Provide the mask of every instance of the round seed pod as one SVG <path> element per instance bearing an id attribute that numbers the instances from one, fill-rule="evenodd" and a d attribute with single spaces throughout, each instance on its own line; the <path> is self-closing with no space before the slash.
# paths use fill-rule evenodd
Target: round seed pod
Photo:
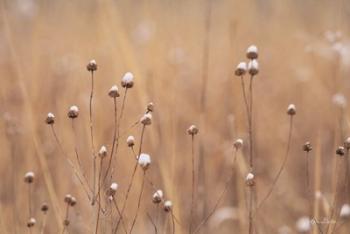
<path id="1" fill-rule="evenodd" d="M 135 140 L 134 136 L 128 136 L 127 141 L 128 148 L 129 147 L 133 147 L 135 144 Z"/>
<path id="2" fill-rule="evenodd" d="M 154 110 L 154 106 L 153 102 L 151 102 L 147 104 L 146 110 L 147 114 L 149 112 L 153 112 Z"/>
<path id="3" fill-rule="evenodd" d="M 28 220 L 27 225 L 28 229 L 29 228 L 33 227 L 36 223 L 36 219 L 32 217 Z"/>
<path id="4" fill-rule="evenodd" d="M 93 72 L 97 70 L 97 64 L 95 60 L 91 60 L 87 65 L 88 66 L 86 66 L 88 71 Z"/>
<path id="5" fill-rule="evenodd" d="M 249 61 L 248 66 L 248 73 L 252 76 L 254 76 L 258 74 L 259 72 L 259 65 L 257 61 L 258 60 L 252 59 L 254 60 Z"/>
<path id="6" fill-rule="evenodd" d="M 247 70 L 247 64 L 244 62 L 240 62 L 237 66 L 235 70 L 235 75 L 240 77 L 246 74 Z"/>
<path id="7" fill-rule="evenodd" d="M 344 146 L 346 150 L 349 150 L 350 148 L 350 137 L 348 137 L 344 142 Z"/>
<path id="8" fill-rule="evenodd" d="M 27 172 L 24 177 L 24 181 L 27 183 L 33 183 L 35 175 L 34 172 L 30 172 L 32 171 L 28 172 Z"/>
<path id="9" fill-rule="evenodd" d="M 237 150 L 242 148 L 243 146 L 243 140 L 242 139 L 238 139 L 233 143 L 235 144 L 233 144 L 235 149 Z"/>
<path id="10" fill-rule="evenodd" d="M 111 196 L 113 197 L 116 193 L 118 188 L 118 184 L 114 182 L 113 182 L 107 191 L 107 196 Z"/>
<path id="11" fill-rule="evenodd" d="M 72 197 L 70 202 L 69 205 L 73 207 L 74 206 L 77 204 L 77 201 L 75 197 Z"/>
<path id="12" fill-rule="evenodd" d="M 116 85 L 113 85 L 110 90 L 109 89 L 108 95 L 113 98 L 119 97 L 120 95 L 118 88 Z"/>
<path id="13" fill-rule="evenodd" d="M 290 104 L 287 109 L 287 114 L 291 116 L 295 115 L 296 113 L 296 108 L 294 104 Z"/>
<path id="14" fill-rule="evenodd" d="M 147 170 L 151 163 L 151 159 L 149 154 L 143 153 L 141 153 L 138 158 L 138 163 L 142 169 Z"/>
<path id="15" fill-rule="evenodd" d="M 258 48 L 254 45 L 250 45 L 252 46 L 249 46 L 247 50 L 246 55 L 248 59 L 257 59 L 258 57 Z"/>
<path id="16" fill-rule="evenodd" d="M 41 211 L 45 213 L 49 210 L 49 207 L 47 203 L 43 203 L 41 207 Z"/>
<path id="17" fill-rule="evenodd" d="M 199 130 L 195 125 L 191 125 L 187 130 L 187 132 L 188 134 L 193 136 L 197 134 L 198 134 Z"/>
<path id="18" fill-rule="evenodd" d="M 312 150 L 312 146 L 310 142 L 306 142 L 303 146 L 303 151 L 308 152 L 310 152 Z"/>
<path id="19" fill-rule="evenodd" d="M 164 211 L 167 212 L 171 212 L 172 208 L 172 202 L 169 200 L 168 200 L 164 202 Z"/>
<path id="20" fill-rule="evenodd" d="M 50 112 L 49 114 L 48 112 L 45 122 L 49 125 L 50 125 L 54 124 L 55 120 L 55 118 L 54 114 Z"/>
<path id="21" fill-rule="evenodd" d="M 68 194 L 66 194 L 64 200 L 65 203 L 70 204 L 72 200 L 72 195 Z"/>
<path id="22" fill-rule="evenodd" d="M 98 154 L 101 159 L 105 158 L 107 155 L 107 150 L 106 146 L 103 145 L 103 147 L 102 145 L 98 153 Z"/>
<path id="23" fill-rule="evenodd" d="M 144 117 L 141 117 L 140 122 L 144 125 L 151 125 L 152 121 L 152 117 L 151 113 L 147 113 L 142 116 Z"/>
<path id="24" fill-rule="evenodd" d="M 121 82 L 121 86 L 125 88 L 132 88 L 134 84 L 134 76 L 131 72 L 127 72 L 123 77 Z"/>
<path id="25" fill-rule="evenodd" d="M 65 226 L 69 226 L 70 222 L 68 219 L 65 219 L 63 222 L 64 227 Z"/>
<path id="26" fill-rule="evenodd" d="M 255 185 L 254 174 L 250 173 L 248 173 L 246 177 L 246 178 L 245 182 L 246 180 L 246 185 L 249 186 L 253 186 Z"/>
<path id="27" fill-rule="evenodd" d="M 152 201 L 153 203 L 158 204 L 163 200 L 163 192 L 162 190 L 158 190 L 153 194 Z"/>
<path id="28" fill-rule="evenodd" d="M 68 113 L 68 117 L 72 119 L 77 118 L 79 114 L 79 108 L 76 106 L 74 105 L 70 107 Z"/>
<path id="29" fill-rule="evenodd" d="M 345 150 L 343 146 L 339 146 L 336 150 L 336 154 L 340 156 L 344 156 L 345 154 Z"/>

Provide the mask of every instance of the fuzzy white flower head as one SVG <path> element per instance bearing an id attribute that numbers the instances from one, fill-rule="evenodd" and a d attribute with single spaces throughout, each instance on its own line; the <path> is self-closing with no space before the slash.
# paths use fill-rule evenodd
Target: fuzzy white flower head
<path id="1" fill-rule="evenodd" d="M 258 74 L 259 70 L 259 65 L 256 59 L 252 59 L 254 60 L 249 61 L 248 66 L 248 70 L 249 74 L 253 76 Z"/>
<path id="2" fill-rule="evenodd" d="M 30 171 L 26 173 L 24 177 L 24 181 L 27 183 L 32 183 L 34 180 L 35 175 L 34 172 Z"/>
<path id="3" fill-rule="evenodd" d="M 163 198 L 163 191 L 161 190 L 157 190 L 153 195 L 153 200 L 152 198 L 153 203 L 157 203 L 157 204 L 161 202 Z"/>
<path id="4" fill-rule="evenodd" d="M 242 148 L 243 144 L 243 140 L 242 139 L 238 139 L 234 142 L 234 146 L 237 151 L 239 149 Z"/>
<path id="5" fill-rule="evenodd" d="M 113 182 L 110 187 L 111 190 L 116 191 L 117 191 L 118 187 L 118 184 L 114 182 Z"/>
<path id="6" fill-rule="evenodd" d="M 36 219 L 32 217 L 28 220 L 27 225 L 27 227 L 31 228 L 32 227 L 36 224 Z"/>
<path id="7" fill-rule="evenodd" d="M 109 91 L 108 94 L 110 97 L 115 98 L 120 96 L 119 91 L 117 85 L 113 85 Z"/>
<path id="8" fill-rule="evenodd" d="M 134 136 L 128 136 L 127 141 L 128 148 L 129 147 L 133 147 L 135 143 L 135 139 Z"/>
<path id="9" fill-rule="evenodd" d="M 122 87 L 127 88 L 132 88 L 134 84 L 134 76 L 131 72 L 127 72 L 122 78 L 122 79 L 121 83 Z"/>
<path id="10" fill-rule="evenodd" d="M 310 231 L 311 230 L 311 226 L 310 219 L 308 217 L 304 216 L 302 217 L 301 217 L 297 220 L 296 224 L 296 228 L 298 232 L 302 233 L 306 233 Z"/>
<path id="11" fill-rule="evenodd" d="M 47 114 L 46 123 L 50 125 L 54 124 L 55 117 L 53 113 L 52 114 L 51 112 Z"/>
<path id="12" fill-rule="evenodd" d="M 247 69 L 247 65 L 246 62 L 240 62 L 237 66 L 235 71 L 235 75 L 238 76 L 242 76 L 246 73 Z"/>
<path id="13" fill-rule="evenodd" d="M 288 108 L 287 109 L 287 114 L 292 116 L 293 115 L 297 114 L 296 113 L 296 108 L 294 104 L 289 104 Z"/>
<path id="14" fill-rule="evenodd" d="M 341 108 L 343 108 L 347 105 L 347 101 L 344 95 L 340 93 L 336 93 L 338 94 L 333 95 L 332 100 L 335 105 Z"/>
<path id="15" fill-rule="evenodd" d="M 152 122 L 152 115 L 151 113 L 147 113 L 145 114 L 141 117 L 140 122 L 144 125 L 150 125 Z"/>
<path id="16" fill-rule="evenodd" d="M 255 184 L 254 177 L 255 177 L 253 173 L 248 173 L 245 180 L 246 181 L 246 185 L 251 186 L 253 186 Z"/>
<path id="17" fill-rule="evenodd" d="M 98 70 L 97 69 L 97 64 L 95 60 L 90 60 L 88 64 L 87 65 L 87 70 L 91 72 Z"/>
<path id="18" fill-rule="evenodd" d="M 78 117 L 79 113 L 79 108 L 76 106 L 74 105 L 70 107 L 68 113 L 68 117 L 70 118 L 74 118 Z"/>
<path id="19" fill-rule="evenodd" d="M 112 200 L 114 195 L 115 195 L 118 188 L 118 184 L 114 182 L 110 184 L 110 186 L 106 193 L 107 193 L 107 196 L 112 197 Z"/>
<path id="20" fill-rule="evenodd" d="M 348 204 L 343 204 L 340 211 L 340 217 L 343 218 L 350 218 L 350 205 Z"/>
<path id="21" fill-rule="evenodd" d="M 168 200 L 164 202 L 164 211 L 169 212 L 172 210 L 172 202 L 169 200 Z"/>
<path id="22" fill-rule="evenodd" d="M 249 46 L 246 52 L 247 58 L 250 59 L 257 59 L 258 57 L 258 50 L 257 46 L 253 45 Z"/>
<path id="23" fill-rule="evenodd" d="M 102 145 L 98 153 L 98 154 L 101 159 L 107 156 L 107 150 L 106 146 L 103 145 L 103 147 Z"/>
<path id="24" fill-rule="evenodd" d="M 151 163 L 151 159 L 150 155 L 145 153 L 141 153 L 139 156 L 138 160 L 138 164 L 145 170 L 148 169 L 148 168 Z"/>

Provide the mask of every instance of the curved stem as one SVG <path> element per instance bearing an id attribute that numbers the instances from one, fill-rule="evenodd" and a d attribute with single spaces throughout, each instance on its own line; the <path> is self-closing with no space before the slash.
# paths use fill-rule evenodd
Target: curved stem
<path id="1" fill-rule="evenodd" d="M 114 195 L 113 198 L 113 202 L 115 207 L 117 211 L 119 216 L 120 216 L 120 219 L 122 223 L 123 228 L 125 232 L 126 233 L 127 233 L 127 229 L 123 218 L 122 214 L 116 201 Z"/>
<path id="2" fill-rule="evenodd" d="M 195 185 L 195 164 L 194 147 L 194 135 L 191 135 L 191 153 L 192 165 L 192 182 L 191 199 L 191 204 L 190 217 L 189 230 L 189 234 L 193 233 L 192 232 L 192 227 L 194 207 L 194 203 Z"/>
<path id="3" fill-rule="evenodd" d="M 89 112 L 90 128 L 91 146 L 93 162 L 93 199 L 92 206 L 94 203 L 95 198 L 96 176 L 96 159 L 94 143 L 93 124 L 93 111 L 92 106 L 94 90 L 94 73 L 95 72 L 91 71 L 91 88 L 89 106 Z"/>
<path id="4" fill-rule="evenodd" d="M 99 221 L 101 208 L 101 196 L 100 192 L 101 182 L 101 178 L 103 162 L 103 158 L 101 158 L 100 161 L 100 167 L 98 179 L 98 203 L 97 216 L 96 225 L 95 234 L 99 233 L 98 232 Z"/>

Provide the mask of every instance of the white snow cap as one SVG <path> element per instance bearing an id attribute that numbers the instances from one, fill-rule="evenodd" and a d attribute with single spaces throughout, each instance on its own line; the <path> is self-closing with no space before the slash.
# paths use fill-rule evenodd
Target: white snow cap
<path id="1" fill-rule="evenodd" d="M 112 191 L 116 191 L 118 187 L 118 184 L 114 182 L 113 182 L 110 187 L 110 188 Z"/>
<path id="2" fill-rule="evenodd" d="M 333 95 L 332 100 L 335 105 L 342 108 L 346 106 L 347 102 L 345 96 L 341 93 L 335 93 L 337 94 Z"/>
<path id="3" fill-rule="evenodd" d="M 237 65 L 237 69 L 247 70 L 247 66 L 246 62 L 241 62 Z"/>
<path id="4" fill-rule="evenodd" d="M 98 154 L 99 154 L 100 157 L 103 157 L 107 156 L 107 150 L 106 146 L 102 145 L 104 146 L 101 146 L 101 147 Z"/>
<path id="5" fill-rule="evenodd" d="M 134 146 L 135 142 L 135 140 L 134 136 L 130 135 L 129 137 L 128 135 L 127 141 L 127 145 L 130 147 Z"/>
<path id="6" fill-rule="evenodd" d="M 141 153 L 139 156 L 138 163 L 143 169 L 147 169 L 150 164 L 151 164 L 151 160 L 150 155 L 145 153 Z"/>
<path id="7" fill-rule="evenodd" d="M 75 112 L 79 112 L 79 108 L 75 105 L 74 105 L 72 106 L 71 106 L 69 110 Z"/>
<path id="8" fill-rule="evenodd" d="M 247 49 L 247 53 L 258 53 L 258 49 L 256 45 L 250 45 Z"/>
<path id="9" fill-rule="evenodd" d="M 259 65 L 257 60 L 256 59 L 252 59 L 254 60 L 249 61 L 248 66 L 248 70 L 257 70 L 258 72 L 259 68 Z"/>
<path id="10" fill-rule="evenodd" d="M 306 233 L 310 231 L 311 229 L 311 225 L 309 217 L 303 216 L 304 217 L 300 217 L 297 221 L 296 224 L 296 228 L 298 232 L 302 233 Z"/>
<path id="11" fill-rule="evenodd" d="M 350 216 L 350 205 L 348 204 L 343 204 L 340 211 L 340 217 L 343 218 L 349 218 Z"/>
<path id="12" fill-rule="evenodd" d="M 122 78 L 122 81 L 127 84 L 128 83 L 133 82 L 134 78 L 134 76 L 131 72 L 127 72 L 127 74 L 126 72 Z"/>
<path id="13" fill-rule="evenodd" d="M 250 180 L 254 179 L 254 174 L 250 173 L 248 173 L 246 177 L 246 180 Z"/>
<path id="14" fill-rule="evenodd" d="M 157 190 L 153 195 L 153 197 L 158 197 L 162 198 L 163 196 L 163 191 L 161 190 Z"/>
<path id="15" fill-rule="evenodd" d="M 50 118 L 54 118 L 55 117 L 53 113 L 52 114 L 51 112 L 47 114 L 47 117 Z"/>
<path id="16" fill-rule="evenodd" d="M 96 65 L 97 64 L 95 59 L 91 59 L 93 60 L 90 60 L 89 64 Z"/>

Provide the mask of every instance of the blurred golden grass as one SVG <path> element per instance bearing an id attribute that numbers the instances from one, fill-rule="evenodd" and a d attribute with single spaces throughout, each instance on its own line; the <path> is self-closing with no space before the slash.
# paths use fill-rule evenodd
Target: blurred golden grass
<path id="1" fill-rule="evenodd" d="M 347 27 L 350 7 L 347 1 L 291 1 L 197 1 L 97 1 L 1 0 L 0 37 L 0 108 L 2 114 L 0 142 L 1 156 L 0 226 L 4 233 L 21 233 L 25 231 L 27 201 L 22 177 L 26 171 L 33 170 L 37 175 L 34 204 L 36 215 L 40 221 L 39 206 L 44 201 L 50 202 L 49 233 L 55 233 L 63 218 L 63 198 L 66 193 L 76 194 L 78 200 L 71 233 L 86 233 L 93 229 L 93 212 L 73 174 L 57 148 L 48 128 L 43 121 L 48 111 L 56 114 L 58 132 L 66 150 L 73 151 L 73 136 L 66 115 L 69 105 L 77 104 L 82 111 L 77 124 L 80 153 L 90 159 L 88 113 L 89 75 L 85 69 L 86 62 L 93 57 L 100 67 L 96 74 L 96 95 L 94 101 L 94 117 L 96 145 L 110 144 L 112 135 L 113 105 L 106 93 L 113 84 L 119 84 L 121 76 L 128 70 L 135 74 L 135 87 L 129 92 L 123 130 L 140 117 L 146 104 L 151 101 L 155 103 L 154 124 L 146 131 L 145 150 L 151 154 L 154 163 L 150 170 L 151 176 L 174 203 L 174 211 L 183 223 L 188 217 L 190 186 L 190 140 L 186 135 L 186 128 L 194 122 L 200 129 L 198 145 L 203 146 L 198 156 L 203 159 L 199 167 L 200 181 L 198 205 L 198 220 L 208 212 L 216 201 L 230 171 L 229 163 L 233 139 L 240 137 L 247 141 L 247 127 L 239 80 L 233 74 L 235 65 L 245 58 L 245 49 L 251 44 L 257 44 L 259 51 L 260 72 L 255 83 L 255 114 L 256 170 L 258 198 L 265 194 L 282 160 L 287 138 L 288 122 L 285 110 L 289 103 L 295 103 L 297 107 L 291 153 L 287 166 L 272 196 L 262 209 L 263 217 L 256 218 L 262 233 L 276 233 L 281 226 L 287 225 L 293 229 L 298 218 L 307 214 L 307 201 L 304 195 L 304 156 L 300 146 L 307 140 L 313 142 L 315 150 L 311 154 L 314 173 L 313 186 L 331 201 L 334 190 L 334 176 L 335 150 L 349 133 L 347 107 L 342 113 L 332 101 L 333 94 L 342 93 L 348 98 L 349 84 L 349 32 Z M 248 148 L 244 149 L 239 161 L 234 183 L 220 206 L 239 207 L 239 220 L 226 222 L 219 227 L 206 226 L 205 233 L 226 232 L 244 233 L 247 225 L 244 197 L 244 178 L 247 171 L 244 161 Z M 121 189 L 127 186 L 133 162 L 132 156 L 125 144 L 120 144 L 117 179 Z M 323 37 L 326 31 L 341 32 L 341 51 Z M 136 233 L 144 233 L 152 228 L 142 211 L 142 217 L 138 220 Z M 144 210 L 153 211 L 150 200 L 152 191 L 147 187 L 143 201 Z M 135 200 L 141 179 L 139 175 L 131 200 Z M 322 219 L 325 212 L 317 204 L 315 213 Z M 208 44 L 208 65 L 203 58 L 206 40 Z M 202 91 L 207 99 L 203 110 L 201 106 Z M 127 133 L 138 137 L 140 131 L 136 128 Z M 83 163 L 84 168 L 90 168 L 90 160 Z M 349 227 L 344 226 L 341 233 L 348 233 Z M 203 88 L 203 78 L 207 76 L 207 85 Z M 132 215 L 136 206 L 131 205 L 129 211 Z M 338 124 L 342 115 L 345 124 Z M 186 231 L 179 228 L 177 233 Z"/>

